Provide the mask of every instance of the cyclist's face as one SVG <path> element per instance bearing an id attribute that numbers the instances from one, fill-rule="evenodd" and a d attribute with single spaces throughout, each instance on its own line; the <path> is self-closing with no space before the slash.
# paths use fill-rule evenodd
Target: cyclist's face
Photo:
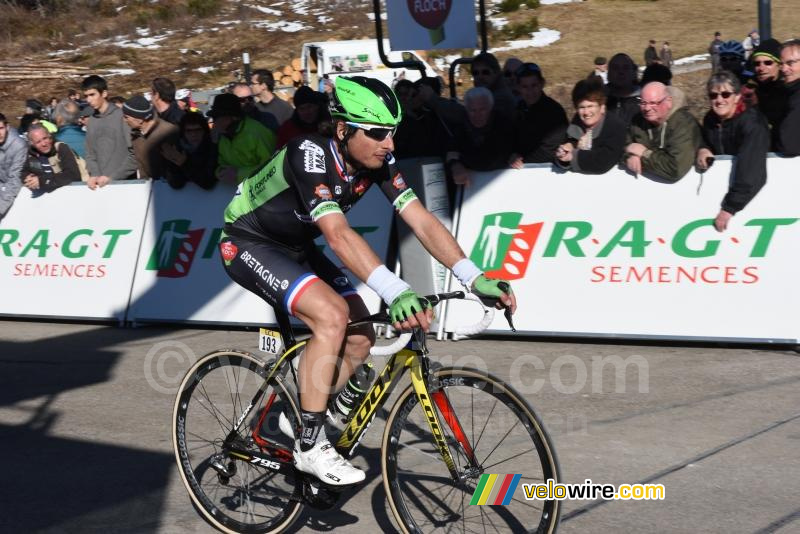
<path id="1" fill-rule="evenodd" d="M 391 134 L 381 141 L 376 140 L 366 135 L 364 130 L 360 129 L 356 129 L 355 133 L 351 136 L 348 142 L 348 150 L 350 157 L 368 169 L 378 169 L 382 167 L 385 161 L 386 155 L 394 150 L 394 144 Z M 337 128 L 337 132 L 340 136 L 340 140 L 343 137 L 347 127 L 344 123 L 339 122 Z"/>

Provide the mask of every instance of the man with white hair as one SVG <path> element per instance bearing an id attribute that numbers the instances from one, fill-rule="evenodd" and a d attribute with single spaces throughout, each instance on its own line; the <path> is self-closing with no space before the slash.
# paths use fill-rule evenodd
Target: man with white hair
<path id="1" fill-rule="evenodd" d="M 633 119 L 629 130 L 625 156 L 625 162 L 628 169 L 636 174 L 649 174 L 668 182 L 676 182 L 684 176 L 692 166 L 701 141 L 701 131 L 697 122 L 684 105 L 684 96 L 677 88 L 670 88 L 659 82 L 651 82 L 642 89 L 640 104 L 640 111 Z"/>

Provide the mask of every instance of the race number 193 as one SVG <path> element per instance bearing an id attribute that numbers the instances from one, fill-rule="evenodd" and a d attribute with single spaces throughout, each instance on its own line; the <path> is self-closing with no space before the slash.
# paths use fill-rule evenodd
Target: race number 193
<path id="1" fill-rule="evenodd" d="M 270 354 L 277 355 L 282 349 L 282 339 L 279 332 L 264 328 L 260 328 L 259 333 L 259 350 Z"/>

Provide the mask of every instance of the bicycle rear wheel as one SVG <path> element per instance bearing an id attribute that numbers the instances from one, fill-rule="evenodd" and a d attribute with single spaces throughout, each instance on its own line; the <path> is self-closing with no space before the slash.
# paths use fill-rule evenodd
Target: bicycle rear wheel
<path id="1" fill-rule="evenodd" d="M 279 378 L 274 378 L 242 423 L 236 424 L 264 383 L 266 372 L 263 362 L 247 352 L 227 351 L 213 352 L 201 358 L 190 368 L 180 386 L 173 411 L 173 447 L 181 476 L 195 506 L 207 522 L 224 532 L 247 533 L 278 532 L 288 527 L 298 516 L 301 510 L 299 479 L 294 476 L 292 462 L 292 441 L 278 429 L 278 417 L 282 410 L 299 421 L 299 413 L 294 397 L 288 392 Z M 261 456 L 248 459 L 242 452 L 251 452 Z M 231 434 L 238 425 L 239 431 Z"/>
<path id="2" fill-rule="evenodd" d="M 539 418 L 527 402 L 511 388 L 493 376 L 476 370 L 446 368 L 435 371 L 430 392 L 461 480 L 454 482 L 439 453 L 423 410 L 416 407 L 418 399 L 411 385 L 401 394 L 388 416 L 382 447 L 382 468 L 384 485 L 393 514 L 404 532 L 525 532 L 552 533 L 556 529 L 560 508 L 558 501 L 526 501 L 521 487 L 522 483 L 544 483 L 548 478 L 560 483 L 559 467 L 553 446 Z M 484 503 L 496 506 L 471 505 L 470 502 L 484 474 L 522 474 L 516 489 L 504 502 L 502 487 L 503 476 L 497 478 L 492 492 L 484 483 L 485 495 L 492 497 Z"/>

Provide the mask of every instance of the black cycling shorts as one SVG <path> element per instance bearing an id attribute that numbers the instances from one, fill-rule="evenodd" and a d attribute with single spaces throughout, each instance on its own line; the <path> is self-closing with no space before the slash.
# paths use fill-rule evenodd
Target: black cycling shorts
<path id="1" fill-rule="evenodd" d="M 330 286 L 342 297 L 349 297 L 357 294 L 346 275 L 335 265 L 311 242 L 310 246 L 302 249 L 293 249 L 275 242 L 251 240 L 236 236 L 225 236 L 220 245 L 220 249 L 225 268 L 230 277 L 241 286 L 263 298 L 276 310 L 286 311 L 290 315 L 294 315 L 294 307 L 305 290 L 313 284 L 322 280 Z"/>

